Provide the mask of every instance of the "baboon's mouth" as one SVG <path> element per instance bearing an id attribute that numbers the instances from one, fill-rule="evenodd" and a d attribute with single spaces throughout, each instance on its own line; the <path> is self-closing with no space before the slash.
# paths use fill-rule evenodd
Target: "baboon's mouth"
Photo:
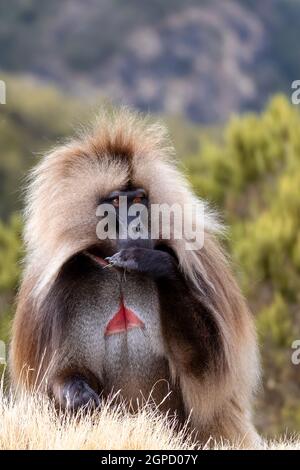
<path id="1" fill-rule="evenodd" d="M 109 322 L 106 328 L 104 335 L 109 336 L 115 334 L 126 332 L 134 328 L 144 328 L 144 324 L 136 314 L 130 309 L 124 305 L 123 299 L 121 299 L 120 305 L 119 309 L 113 317 Z"/>
<path id="2" fill-rule="evenodd" d="M 110 263 L 103 258 L 99 256 L 93 254 L 88 251 L 85 251 L 84 254 L 90 258 L 95 262 L 103 267 L 108 265 Z"/>
<path id="3" fill-rule="evenodd" d="M 84 251 L 83 254 L 87 256 L 91 259 L 96 263 L 102 266 L 106 266 L 109 264 L 106 260 L 105 258 L 112 255 L 114 253 L 111 253 L 111 249 L 102 249 L 97 246 L 98 245 L 94 245 Z"/>

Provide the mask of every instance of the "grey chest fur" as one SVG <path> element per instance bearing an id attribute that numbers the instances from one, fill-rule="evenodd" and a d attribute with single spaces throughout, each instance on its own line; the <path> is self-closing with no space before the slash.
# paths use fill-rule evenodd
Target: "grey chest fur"
<path id="1" fill-rule="evenodd" d="M 146 398 L 151 394 L 152 398 L 159 401 L 168 393 L 170 380 L 160 322 L 160 309 L 157 288 L 152 280 L 144 276 L 133 273 L 122 274 L 108 269 L 82 283 L 75 294 L 73 319 L 70 334 L 72 342 L 76 344 L 75 359 L 90 370 L 98 379 L 102 386 L 105 395 L 119 391 L 125 399 L 132 400 Z M 115 316 L 122 304 L 133 313 L 140 321 L 142 326 L 112 334 L 106 335 L 108 325 Z"/>

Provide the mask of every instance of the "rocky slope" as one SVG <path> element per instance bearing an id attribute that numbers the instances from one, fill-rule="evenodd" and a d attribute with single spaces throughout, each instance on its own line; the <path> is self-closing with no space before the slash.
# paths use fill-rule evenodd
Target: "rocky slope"
<path id="1" fill-rule="evenodd" d="M 233 112 L 260 108 L 268 96 L 279 89 L 288 92 L 290 83 L 300 75 L 300 66 L 294 40 L 299 36 L 297 24 L 300 17 L 300 4 L 291 0 L 267 0 L 263 2 L 243 0 L 188 0 L 182 3 L 178 0 L 154 1 L 150 2 L 133 0 L 125 2 L 118 0 L 69 0 L 46 2 L 47 0 L 15 1 L 2 0 L 0 7 L 0 67 L 5 70 L 30 73 L 43 79 L 55 81 L 76 93 L 89 93 L 95 90 L 115 101 L 133 105 L 145 110 L 184 115 L 195 121 L 207 123 L 223 121 Z"/>

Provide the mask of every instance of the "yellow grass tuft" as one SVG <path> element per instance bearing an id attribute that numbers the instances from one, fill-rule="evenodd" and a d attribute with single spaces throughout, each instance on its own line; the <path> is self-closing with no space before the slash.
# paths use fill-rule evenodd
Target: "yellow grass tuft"
<path id="1" fill-rule="evenodd" d="M 112 407 L 109 403 L 103 404 L 100 410 L 92 415 L 80 412 L 75 416 L 69 413 L 58 414 L 55 410 L 52 402 L 44 396 L 37 393 L 30 395 L 23 394 L 17 398 L 11 394 L 0 393 L 0 450 L 27 449 L 52 449 L 113 450 L 118 449 L 145 450 L 193 450 L 198 448 L 196 442 L 186 428 L 178 433 L 175 430 L 175 424 L 146 405 L 136 415 L 131 414 L 121 405 Z M 265 449 L 300 449 L 300 440 L 295 438 L 289 440 L 283 439 L 265 445 Z M 228 449 L 227 445 L 215 445 L 216 449 Z"/>
<path id="2" fill-rule="evenodd" d="M 191 436 L 188 436 L 186 430 L 176 433 L 174 429 L 175 423 L 170 422 L 149 406 L 146 406 L 135 415 L 131 414 L 121 405 L 112 407 L 109 403 L 104 404 L 99 411 L 92 414 L 80 412 L 75 415 L 70 413 L 57 413 L 51 401 L 41 394 L 23 395 L 17 398 L 0 392 L 0 450 L 7 449 L 80 449 L 130 449 L 134 450 L 149 449 L 157 450 L 161 449 L 168 450 L 175 449 L 190 450 L 195 449 L 196 445 Z"/>

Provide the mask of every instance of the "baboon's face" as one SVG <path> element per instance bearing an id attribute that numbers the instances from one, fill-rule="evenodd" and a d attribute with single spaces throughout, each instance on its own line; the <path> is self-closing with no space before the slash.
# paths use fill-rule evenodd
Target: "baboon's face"
<path id="1" fill-rule="evenodd" d="M 151 226 L 149 208 L 149 200 L 146 191 L 142 188 L 135 188 L 129 185 L 127 189 L 114 190 L 105 197 L 101 199 L 97 211 L 100 216 L 100 221 L 97 227 L 97 234 L 100 242 L 90 247 L 89 251 L 95 255 L 102 257 L 109 256 L 123 249 L 134 247 L 152 248 L 153 244 L 151 239 L 150 228 Z"/>

